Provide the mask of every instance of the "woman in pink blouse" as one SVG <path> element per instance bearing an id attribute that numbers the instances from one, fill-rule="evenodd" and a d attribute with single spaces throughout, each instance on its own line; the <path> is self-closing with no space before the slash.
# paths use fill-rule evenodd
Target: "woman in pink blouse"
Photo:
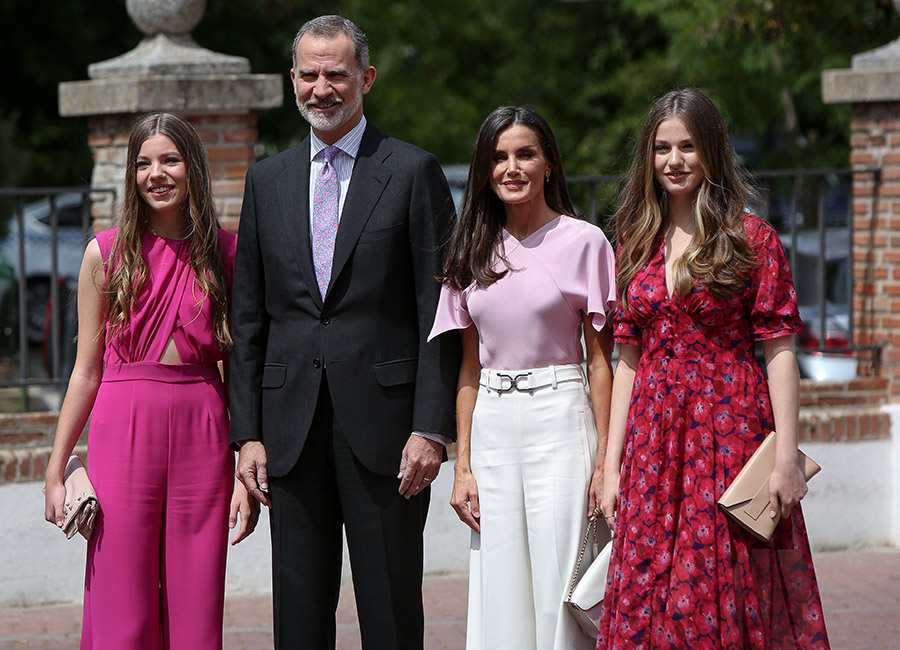
<path id="1" fill-rule="evenodd" d="M 227 527 L 241 523 L 233 544 L 247 536 L 255 526 L 260 508 L 239 482 L 232 495 L 234 453 L 229 449 L 226 392 L 217 362 L 226 362 L 231 344 L 228 316 L 236 236 L 217 227 L 205 152 L 194 127 L 177 115 L 160 113 L 138 119 L 128 143 L 125 189 L 118 227 L 99 233 L 86 249 L 78 286 L 79 337 L 76 362 L 60 414 L 56 437 L 46 472 L 46 520 L 61 526 L 65 493 L 62 477 L 66 462 L 90 415 L 89 473 L 102 509 L 88 546 L 81 648 L 221 650 Z"/>
<path id="2" fill-rule="evenodd" d="M 449 330 L 462 330 L 463 356 L 457 395 L 458 442 L 452 503 L 461 520 L 472 528 L 467 648 L 565 649 L 594 647 L 562 605 L 587 519 L 599 503 L 605 444 L 611 388 L 611 339 L 606 319 L 615 305 L 614 256 L 602 230 L 574 217 L 556 142 L 547 122 L 531 109 L 502 107 L 492 112 L 481 126 L 474 147 L 462 210 L 452 235 L 445 263 L 442 293 L 431 337 Z M 582 336 L 588 356 L 585 375 Z"/>

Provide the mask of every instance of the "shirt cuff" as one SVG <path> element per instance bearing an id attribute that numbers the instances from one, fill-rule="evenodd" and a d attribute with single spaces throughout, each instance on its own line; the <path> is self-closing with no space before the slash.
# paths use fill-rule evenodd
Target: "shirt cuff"
<path id="1" fill-rule="evenodd" d="M 452 440 L 446 436 L 440 434 L 414 431 L 413 430 L 412 434 L 440 444 L 445 447 L 452 445 Z"/>

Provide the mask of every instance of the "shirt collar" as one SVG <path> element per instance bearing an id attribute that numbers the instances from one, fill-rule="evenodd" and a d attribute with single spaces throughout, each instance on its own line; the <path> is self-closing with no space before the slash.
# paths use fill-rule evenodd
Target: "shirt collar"
<path id="1" fill-rule="evenodd" d="M 350 156 L 355 160 L 361 143 L 362 136 L 366 127 L 367 121 L 364 114 L 356 126 L 334 143 L 342 152 Z M 311 128 L 310 133 L 310 160 L 313 160 L 318 153 L 328 145 L 318 138 Z"/>

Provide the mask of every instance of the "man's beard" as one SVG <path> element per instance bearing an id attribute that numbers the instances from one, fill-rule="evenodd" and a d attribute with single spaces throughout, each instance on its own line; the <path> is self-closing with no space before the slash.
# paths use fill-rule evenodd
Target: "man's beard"
<path id="1" fill-rule="evenodd" d="M 303 117 L 314 129 L 327 132 L 335 130 L 343 126 L 356 112 L 361 105 L 362 101 L 362 92 L 357 92 L 351 101 L 348 103 L 336 98 L 333 100 L 340 105 L 339 109 L 331 115 L 324 115 L 314 112 L 310 107 L 316 104 L 317 100 L 311 100 L 304 104 L 300 102 L 299 98 L 295 98 L 297 107 Z"/>

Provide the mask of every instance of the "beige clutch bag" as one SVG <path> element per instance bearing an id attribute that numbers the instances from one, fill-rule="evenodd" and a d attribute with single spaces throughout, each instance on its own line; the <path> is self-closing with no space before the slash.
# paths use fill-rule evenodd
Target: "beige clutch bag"
<path id="1" fill-rule="evenodd" d="M 80 457 L 72 455 L 69 460 L 64 473 L 64 484 L 66 492 L 64 508 L 64 521 L 62 529 L 68 540 L 78 532 L 86 539 L 90 539 L 99 507 L 98 499 Z"/>
<path id="2" fill-rule="evenodd" d="M 718 501 L 723 511 L 749 532 L 762 541 L 769 541 L 780 519 L 780 513 L 771 518 L 769 510 L 769 480 L 775 465 L 775 432 L 773 431 L 765 439 Z M 820 466 L 804 454 L 798 451 L 800 463 L 807 481 L 821 470 Z"/>

